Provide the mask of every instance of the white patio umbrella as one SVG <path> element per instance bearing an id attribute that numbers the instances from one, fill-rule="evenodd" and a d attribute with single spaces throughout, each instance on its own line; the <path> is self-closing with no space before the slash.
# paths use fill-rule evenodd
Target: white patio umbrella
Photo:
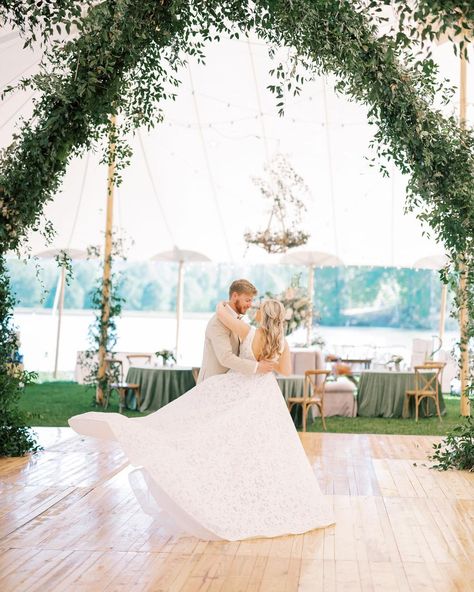
<path id="1" fill-rule="evenodd" d="M 344 264 L 340 258 L 335 255 L 329 253 L 317 251 L 293 251 L 283 256 L 280 261 L 284 265 L 303 265 L 308 267 L 308 297 L 311 303 L 310 312 L 307 323 L 307 346 L 311 346 L 311 339 L 313 319 L 313 315 L 312 311 L 313 307 L 314 281 L 314 272 L 316 267 L 330 267 L 343 266 Z"/>
<path id="2" fill-rule="evenodd" d="M 56 344 L 55 353 L 54 370 L 53 374 L 54 378 L 57 378 L 61 331 L 61 325 L 64 305 L 65 285 L 65 280 L 66 268 L 61 266 L 53 307 L 53 314 L 57 310 L 58 314 L 57 321 Z M 36 254 L 39 258 L 52 259 L 58 257 L 65 253 L 70 259 L 74 260 L 87 259 L 87 252 L 82 250 L 66 248 L 68 249 L 50 249 Z"/>
<path id="3" fill-rule="evenodd" d="M 181 250 L 176 247 L 172 250 L 159 253 L 150 258 L 154 261 L 160 261 L 175 262 L 179 263 L 178 272 L 177 299 L 176 304 L 176 344 L 175 348 L 176 354 L 176 360 L 178 360 L 179 354 L 180 328 L 183 315 L 183 301 L 184 279 L 184 267 L 185 263 L 194 262 L 211 262 L 210 258 L 200 252 L 189 250 Z"/>
<path id="4" fill-rule="evenodd" d="M 419 259 L 414 263 L 414 267 L 423 269 L 440 270 L 447 264 L 448 258 L 443 254 L 437 254 Z M 442 282 L 441 295 L 439 329 L 439 337 L 442 343 L 444 339 L 445 327 L 447 296 L 447 292 L 448 288 L 446 284 Z"/>

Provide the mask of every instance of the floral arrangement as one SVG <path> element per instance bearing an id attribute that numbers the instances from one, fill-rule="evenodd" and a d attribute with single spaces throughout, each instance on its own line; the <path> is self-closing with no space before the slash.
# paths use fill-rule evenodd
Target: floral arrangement
<path id="1" fill-rule="evenodd" d="M 159 351 L 155 352 L 155 354 L 158 358 L 162 358 L 164 364 L 167 365 L 171 359 L 175 364 L 176 362 L 176 358 L 174 352 L 171 350 L 164 349 Z"/>
<path id="2" fill-rule="evenodd" d="M 311 310 L 311 303 L 306 291 L 298 286 L 291 286 L 282 293 L 274 297 L 282 303 L 286 311 L 285 335 L 289 335 L 305 324 L 310 316 Z"/>
<path id="3" fill-rule="evenodd" d="M 403 357 L 399 355 L 392 355 L 391 358 L 384 364 L 388 367 L 392 367 L 393 366 L 398 372 L 400 369 L 400 364 L 403 360 Z"/>
<path id="4" fill-rule="evenodd" d="M 276 299 L 282 303 L 286 311 L 285 322 L 285 336 L 289 335 L 307 322 L 311 309 L 311 303 L 305 290 L 297 285 L 288 288 L 283 292 L 279 294 L 274 294 L 267 291 L 264 298 Z M 259 306 L 258 304 L 249 311 L 249 316 L 251 324 L 255 324 L 255 316 Z M 321 338 L 317 337 L 312 341 L 312 345 L 317 344 L 324 344 Z"/>
<path id="5" fill-rule="evenodd" d="M 326 362 L 331 363 L 331 367 L 333 380 L 337 380 L 339 376 L 340 377 L 345 377 L 355 384 L 357 387 L 357 383 L 354 377 L 353 373 L 352 368 L 349 364 L 342 362 L 340 356 L 334 354 L 328 353 L 325 357 Z"/>

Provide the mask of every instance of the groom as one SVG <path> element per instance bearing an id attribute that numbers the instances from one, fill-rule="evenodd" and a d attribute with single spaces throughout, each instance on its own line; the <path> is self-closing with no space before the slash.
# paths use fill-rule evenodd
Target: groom
<path id="1" fill-rule="evenodd" d="M 210 320 L 206 329 L 203 359 L 197 382 L 199 383 L 212 376 L 225 373 L 230 369 L 248 375 L 256 373 L 266 373 L 272 371 L 274 367 L 274 363 L 267 361 L 258 362 L 239 358 L 239 338 L 234 334 L 219 321 L 215 314 Z M 229 308 L 237 318 L 242 318 L 252 305 L 253 298 L 257 295 L 257 289 L 247 280 L 242 279 L 233 281 L 229 289 Z"/>

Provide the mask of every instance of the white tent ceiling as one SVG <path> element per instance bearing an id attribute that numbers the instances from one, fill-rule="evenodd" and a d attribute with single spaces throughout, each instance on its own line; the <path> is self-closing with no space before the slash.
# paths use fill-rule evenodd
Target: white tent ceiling
<path id="1" fill-rule="evenodd" d="M 334 94 L 332 81 L 321 78 L 306 85 L 301 96 L 288 100 L 284 119 L 278 116 L 275 98 L 266 88 L 271 82 L 268 72 L 272 66 L 265 45 L 256 38 L 251 40 L 225 40 L 208 48 L 205 68 L 191 61 L 189 68 L 181 73 L 182 84 L 176 101 L 164 105 L 165 121 L 152 132 L 141 131 L 131 141 L 134 151 L 131 166 L 123 172 L 123 183 L 116 193 L 115 223 L 116 229 L 134 242 L 128 258 L 145 259 L 174 247 L 202 252 L 212 260 L 250 263 L 270 260 L 261 249 L 252 246 L 247 252 L 243 237 L 245 230 L 262 229 L 266 226 L 268 205 L 252 181 L 251 176 L 265 176 L 263 165 L 274 153 L 283 152 L 311 190 L 303 223 L 312 236 L 304 249 L 331 252 L 346 264 L 365 265 L 412 266 L 416 259 L 442 252 L 442 247 L 422 234 L 422 228 L 413 214 L 404 214 L 405 180 L 395 169 L 390 179 L 384 178 L 366 161 L 373 132 L 366 119 L 366 109 Z M 60 192 L 46 210 L 46 217 L 52 221 L 57 231 L 53 245 L 46 247 L 40 236 L 31 236 L 31 243 L 34 253 L 50 248 L 85 249 L 88 245 L 102 243 L 105 217 L 106 167 L 99 164 L 99 155 L 92 154 L 71 163 Z M 40 54 L 22 49 L 22 41 L 7 31 L 0 34 L 0 88 L 35 71 Z M 18 119 L 31 113 L 31 92 L 17 92 L 0 105 L 0 148 L 8 145 Z M 447 44 L 436 50 L 442 64 L 442 74 L 457 82 L 458 64 Z"/>

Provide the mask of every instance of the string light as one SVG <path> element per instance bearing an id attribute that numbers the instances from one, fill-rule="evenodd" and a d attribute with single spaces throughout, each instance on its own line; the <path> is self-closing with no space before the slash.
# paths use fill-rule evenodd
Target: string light
<path id="1" fill-rule="evenodd" d="M 194 94 L 194 85 L 192 73 L 190 65 L 188 63 L 188 72 L 190 84 L 193 91 L 193 103 L 198 127 L 197 128 L 199 133 L 203 155 L 206 168 L 212 196 L 217 216 L 219 220 L 221 232 L 225 243 L 228 255 L 232 262 L 234 259 L 233 254 L 227 231 L 224 217 L 221 208 L 219 200 L 207 147 L 205 140 L 197 98 Z"/>
<path id="2" fill-rule="evenodd" d="M 254 86 L 256 99 L 259 113 L 259 117 L 261 129 L 261 134 L 264 147 L 264 151 L 266 160 L 269 161 L 270 157 L 270 152 L 267 139 L 267 135 L 265 127 L 265 122 L 263 116 L 263 111 L 261 106 L 260 91 L 259 92 L 260 86 L 257 79 L 257 74 L 253 54 L 252 47 L 249 40 L 247 38 L 247 44 L 249 55 Z"/>
<path id="3" fill-rule="evenodd" d="M 155 183 L 148 160 L 142 137 L 140 130 L 138 130 L 138 137 L 146 169 L 152 189 L 153 193 L 163 220 L 165 226 L 172 243 L 176 245 L 174 234 L 170 225 L 166 217 L 165 211 L 155 184 Z"/>

